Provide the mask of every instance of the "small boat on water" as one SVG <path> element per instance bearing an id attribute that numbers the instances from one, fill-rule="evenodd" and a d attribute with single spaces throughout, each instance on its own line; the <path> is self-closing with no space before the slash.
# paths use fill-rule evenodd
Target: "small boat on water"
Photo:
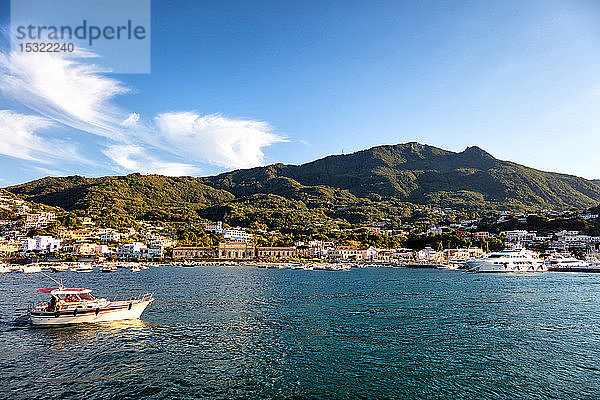
<path id="1" fill-rule="evenodd" d="M 49 267 L 51 272 L 55 273 L 64 272 L 68 271 L 68 266 L 63 264 L 54 264 L 56 265 L 52 265 Z"/>
<path id="2" fill-rule="evenodd" d="M 11 272 L 11 270 L 7 264 L 0 264 L 0 273 L 6 273 Z"/>
<path id="3" fill-rule="evenodd" d="M 418 262 L 413 262 L 404 264 L 403 266 L 407 268 L 420 269 L 447 269 L 447 264 L 444 264 L 440 262 L 416 261 Z"/>
<path id="4" fill-rule="evenodd" d="M 79 288 L 65 288 L 61 285 L 56 289 L 37 289 L 38 292 L 50 294 L 50 302 L 43 304 L 30 306 L 27 315 L 29 324 L 45 326 L 102 322 L 133 319 L 139 319 L 145 309 L 154 299 L 151 293 L 146 293 L 137 297 L 126 300 L 118 300 L 110 301 L 104 298 L 95 298 L 89 289 Z"/>
<path id="5" fill-rule="evenodd" d="M 90 265 L 85 264 L 81 264 L 71 268 L 71 271 L 79 273 L 86 273 L 93 272 L 94 268 Z"/>
<path id="6" fill-rule="evenodd" d="M 38 273 L 42 271 L 42 269 L 40 265 L 38 264 L 27 264 L 29 265 L 25 265 L 20 268 L 20 272 L 27 273 Z"/>
<path id="7" fill-rule="evenodd" d="M 117 267 L 115 266 L 109 265 L 102 267 L 100 271 L 104 273 L 112 273 L 117 271 Z"/>
<path id="8" fill-rule="evenodd" d="M 462 264 L 463 263 L 455 263 L 449 262 L 451 263 L 444 264 L 440 264 L 436 266 L 436 269 L 441 270 L 458 270 Z"/>
<path id="9" fill-rule="evenodd" d="M 139 272 L 140 270 L 141 269 L 137 266 L 132 266 L 131 268 L 131 272 Z"/>

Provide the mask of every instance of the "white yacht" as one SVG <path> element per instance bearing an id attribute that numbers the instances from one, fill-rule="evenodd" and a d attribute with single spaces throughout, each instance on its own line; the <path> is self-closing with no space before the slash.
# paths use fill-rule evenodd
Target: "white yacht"
<path id="1" fill-rule="evenodd" d="M 557 253 L 547 260 L 547 265 L 549 270 L 553 271 L 564 272 L 600 272 L 600 265 L 594 265 L 593 262 L 580 260 L 569 255 L 561 254 Z"/>
<path id="2" fill-rule="evenodd" d="M 544 272 L 549 269 L 539 258 L 537 253 L 525 249 L 519 246 L 516 246 L 511 249 L 507 249 L 499 252 L 492 253 L 484 258 L 473 260 L 466 262 L 467 270 L 474 272 L 488 272 L 511 273 L 536 272 Z"/>

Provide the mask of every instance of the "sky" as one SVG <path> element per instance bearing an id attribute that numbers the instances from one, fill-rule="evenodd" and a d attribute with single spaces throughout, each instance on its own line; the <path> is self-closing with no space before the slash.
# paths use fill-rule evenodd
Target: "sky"
<path id="1" fill-rule="evenodd" d="M 600 179 L 600 2 L 594 0 L 544 1 L 357 1 L 353 0 L 289 1 L 151 1 L 151 73 L 118 74 L 97 67 L 91 55 L 77 52 L 77 57 L 24 54 L 11 50 L 6 32 L 10 23 L 10 1 L 0 0 L 0 25 L 5 33 L 0 42 L 0 187 L 48 176 L 80 175 L 89 176 L 120 175 L 134 172 L 202 176 L 277 162 L 299 164 L 332 154 L 348 153 L 378 145 L 416 141 L 459 152 L 475 144 L 497 157 L 540 169 Z"/>

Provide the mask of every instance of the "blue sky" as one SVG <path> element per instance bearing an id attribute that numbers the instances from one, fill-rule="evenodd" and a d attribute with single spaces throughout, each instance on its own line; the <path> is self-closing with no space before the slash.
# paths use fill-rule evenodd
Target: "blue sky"
<path id="1" fill-rule="evenodd" d="M 495 156 L 545 170 L 568 173 L 591 178 L 600 178 L 600 164 L 597 160 L 600 136 L 600 1 L 411 1 L 152 1 L 151 74 L 113 74 L 87 70 L 62 80 L 45 71 L 65 71 L 60 59 L 45 65 L 11 56 L 5 42 L 0 75 L 20 77 L 17 86 L 0 85 L 0 187 L 50 175 L 111 175 L 135 172 L 203 176 L 236 168 L 280 162 L 301 163 L 331 154 L 356 151 L 376 145 L 417 141 L 456 151 L 476 144 Z M 9 25 L 9 2 L 2 1 L 0 24 Z M 33 76 L 49 84 L 26 81 Z M 37 90 L 45 92 L 43 98 L 34 98 Z"/>

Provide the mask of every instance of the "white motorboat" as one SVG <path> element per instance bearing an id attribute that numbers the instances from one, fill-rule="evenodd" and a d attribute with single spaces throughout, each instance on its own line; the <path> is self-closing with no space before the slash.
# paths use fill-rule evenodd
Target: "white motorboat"
<path id="1" fill-rule="evenodd" d="M 133 319 L 139 319 L 143 311 L 154 299 L 151 293 L 146 293 L 138 297 L 125 300 L 110 301 L 104 298 L 95 298 L 89 289 L 77 288 L 65 288 L 60 286 L 56 289 L 38 289 L 38 292 L 50 294 L 51 298 L 48 303 L 40 305 L 32 305 L 28 311 L 29 322 L 34 325 L 43 325 L 47 326 L 83 323 L 91 323 Z"/>
<path id="2" fill-rule="evenodd" d="M 63 272 L 68 271 L 68 266 L 63 264 L 56 264 L 50 266 L 50 271 L 54 273 Z"/>
<path id="3" fill-rule="evenodd" d="M 0 273 L 6 273 L 11 272 L 11 270 L 7 264 L 0 264 Z"/>
<path id="4" fill-rule="evenodd" d="M 40 265 L 38 264 L 27 264 L 29 265 L 25 265 L 20 268 L 20 272 L 27 273 L 38 273 L 42 271 L 42 269 Z"/>
<path id="5" fill-rule="evenodd" d="M 87 264 L 81 264 L 71 268 L 71 271 L 79 273 L 84 273 L 93 272 L 93 270 L 94 270 L 92 266 Z"/>
<path id="6" fill-rule="evenodd" d="M 523 273 L 526 272 L 545 272 L 549 269 L 539 258 L 535 252 L 527 250 L 518 245 L 510 249 L 498 252 L 492 253 L 486 257 L 469 261 L 466 264 L 467 270 L 474 272 Z"/>
<path id="7" fill-rule="evenodd" d="M 455 262 L 451 261 L 450 262 L 442 264 L 438 264 L 440 265 L 436 266 L 436 269 L 443 270 L 458 270 L 465 262 L 463 261 L 459 262 Z"/>

